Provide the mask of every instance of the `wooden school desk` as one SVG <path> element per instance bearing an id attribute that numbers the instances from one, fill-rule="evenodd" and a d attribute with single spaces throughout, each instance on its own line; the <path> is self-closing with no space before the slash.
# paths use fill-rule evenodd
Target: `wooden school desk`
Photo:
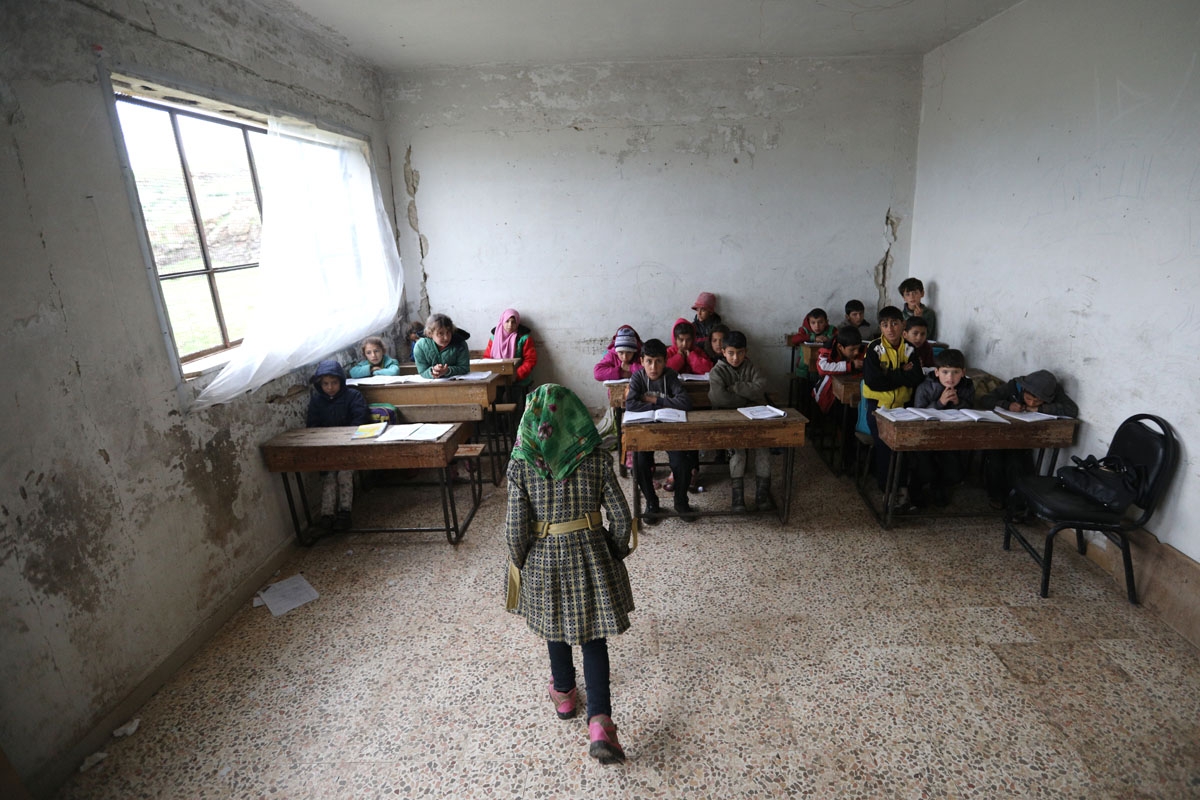
<path id="1" fill-rule="evenodd" d="M 484 372 L 491 371 L 505 378 L 510 382 L 515 375 L 517 359 L 493 359 L 471 358 L 470 363 L 470 372 Z M 416 362 L 400 362 L 400 375 L 413 375 L 418 374 Z"/>
<path id="2" fill-rule="evenodd" d="M 484 380 L 450 380 L 413 383 L 348 383 L 361 392 L 368 403 L 381 402 L 396 405 L 434 405 L 471 403 L 490 409 L 495 403 L 498 388 L 505 382 L 501 375 L 494 374 Z"/>
<path id="3" fill-rule="evenodd" d="M 470 423 L 452 423 L 451 428 L 438 439 L 431 441 L 405 441 L 351 440 L 355 427 L 302 428 L 280 434 L 261 446 L 267 470 L 281 474 L 297 539 L 304 543 L 304 531 L 311 527 L 312 521 L 300 473 L 319 471 L 432 468 L 439 470 L 444 527 L 425 527 L 353 529 L 358 532 L 412 532 L 443 531 L 451 544 L 459 544 L 479 505 L 482 494 L 479 469 L 474 470 L 470 484 L 471 507 L 465 518 L 459 521 L 450 466 L 460 445 L 465 443 L 471 431 Z M 288 475 L 294 473 L 306 525 L 302 529 Z"/>
<path id="4" fill-rule="evenodd" d="M 777 508 L 781 523 L 787 524 L 793 491 L 796 449 L 804 445 L 807 419 L 794 409 L 786 409 L 784 417 L 765 420 L 750 420 L 735 409 L 689 411 L 687 422 L 640 423 L 624 426 L 622 436 L 622 452 L 759 448 L 786 448 L 783 482 L 783 497 Z M 641 496 L 637 482 L 633 480 L 634 516 L 641 517 Z M 703 516 L 730 515 L 731 511 L 696 511 Z M 670 515 L 664 506 L 662 514 Z"/>
<path id="5" fill-rule="evenodd" d="M 850 429 L 848 417 L 858 408 L 861 392 L 862 372 L 831 376 L 831 388 L 833 397 L 841 403 L 841 418 L 835 423 L 834 440 L 841 434 L 840 444 L 831 447 L 829 453 L 829 465 L 836 475 L 844 470 L 846 449 L 853 434 L 849 436 L 842 435 Z"/>
<path id="6" fill-rule="evenodd" d="M 622 419 L 625 408 L 625 401 L 629 383 L 628 379 L 616 383 L 607 383 L 609 405 L 613 410 L 614 421 L 618 443 L 621 443 Z M 697 380 L 681 381 L 685 391 L 691 399 L 693 409 L 708 409 L 712 407 L 709 397 L 709 380 Z M 618 469 L 620 477 L 627 477 L 628 471 L 622 458 Z"/>
<path id="7" fill-rule="evenodd" d="M 891 528 L 904 452 L 1019 449 L 1052 450 L 1048 470 L 1053 471 L 1059 449 L 1072 443 L 1079 419 L 1058 419 L 1030 422 L 1012 420 L 1006 424 L 993 422 L 893 421 L 876 414 L 879 438 L 892 449 L 882 511 L 877 511 L 864 483 L 871 484 L 871 480 L 859 483 L 859 492 L 884 529 Z M 1036 460 L 1040 471 L 1044 452 Z"/>

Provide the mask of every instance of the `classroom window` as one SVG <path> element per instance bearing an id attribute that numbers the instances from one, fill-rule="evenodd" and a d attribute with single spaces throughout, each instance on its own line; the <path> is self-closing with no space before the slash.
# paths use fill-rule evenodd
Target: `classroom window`
<path id="1" fill-rule="evenodd" d="M 238 346 L 255 311 L 258 288 L 262 221 L 262 200 L 255 163 L 255 150 L 264 146 L 266 127 L 124 93 L 116 89 L 116 107 L 144 221 L 153 268 L 179 359 L 185 363 Z"/>

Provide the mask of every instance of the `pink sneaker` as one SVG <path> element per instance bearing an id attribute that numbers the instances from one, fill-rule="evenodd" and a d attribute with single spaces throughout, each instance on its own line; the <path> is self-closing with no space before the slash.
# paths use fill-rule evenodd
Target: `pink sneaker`
<path id="1" fill-rule="evenodd" d="M 560 719 L 568 719 L 572 718 L 576 715 L 577 687 L 572 689 L 565 693 L 556 691 L 552 680 L 549 685 L 549 696 L 552 702 L 555 706 L 556 712 Z"/>
<path id="2" fill-rule="evenodd" d="M 595 758 L 602 764 L 620 763 L 625 761 L 625 755 L 617 737 L 617 728 L 608 715 L 599 714 L 589 719 L 589 755 Z"/>

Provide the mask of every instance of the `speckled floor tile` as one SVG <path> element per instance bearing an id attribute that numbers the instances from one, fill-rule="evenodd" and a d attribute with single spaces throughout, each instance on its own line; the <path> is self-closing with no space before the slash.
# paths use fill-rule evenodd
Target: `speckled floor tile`
<path id="1" fill-rule="evenodd" d="M 248 604 L 141 709 L 138 733 L 109 743 L 105 762 L 61 787 L 58 798 L 571 798 L 1175 798 L 1200 794 L 1200 653 L 1148 612 L 1129 605 L 1109 576 L 1071 551 L 1056 558 L 1050 599 L 1037 597 L 1038 569 L 1022 550 L 1004 552 L 996 519 L 906 520 L 888 532 L 877 527 L 848 479 L 835 477 L 806 449 L 798 458 L 795 506 L 788 526 L 769 516 L 707 518 L 690 525 L 674 518 L 642 532 L 640 549 L 627 561 L 637 605 L 631 630 L 610 642 L 614 715 L 629 761 L 604 767 L 588 757 L 585 719 L 558 720 L 544 694 L 549 675 L 545 645 L 504 609 L 504 489 L 485 484 L 485 501 L 457 548 L 437 532 L 337 534 L 296 552 L 274 579 L 302 572 L 321 597 L 279 619 Z M 357 525 L 440 524 L 432 490 L 379 486 L 359 494 L 354 514 Z M 706 467 L 706 492 L 692 497 L 701 509 L 728 506 L 728 476 Z M 587 689 L 578 663 L 582 706 Z"/>

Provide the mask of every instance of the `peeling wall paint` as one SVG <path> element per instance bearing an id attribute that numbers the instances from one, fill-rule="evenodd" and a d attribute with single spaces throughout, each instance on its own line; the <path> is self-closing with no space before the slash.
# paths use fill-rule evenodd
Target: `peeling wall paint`
<path id="1" fill-rule="evenodd" d="M 176 374 L 164 347 L 97 68 L 112 67 L 280 109 L 371 136 L 376 154 L 386 151 L 378 76 L 249 4 L 209 0 L 192 3 L 48 0 L 4 5 L 0 15 L 0 229 L 4 246 L 4 291 L 0 293 L 0 369 L 12 377 L 2 390 L 7 413 L 0 416 L 0 630 L 0 745 L 30 786 L 42 792 L 75 763 L 63 763 L 77 742 L 211 617 L 292 536 L 279 478 L 264 471 L 257 446 L 279 431 L 302 424 L 307 395 L 302 376 L 287 376 L 236 402 L 194 414 L 184 414 L 175 391 Z M 381 160 L 380 188 L 390 193 L 390 164 Z"/>
<path id="2" fill-rule="evenodd" d="M 927 55 L 912 251 L 913 272 L 923 278 L 939 320 L 939 336 L 962 346 L 969 362 L 1006 379 L 1045 367 L 1056 373 L 1079 405 L 1082 422 L 1074 454 L 1103 453 L 1119 422 L 1136 412 L 1158 413 L 1175 427 L 1182 455 L 1171 489 L 1149 527 L 1158 539 L 1200 561 L 1200 459 L 1200 389 L 1193 343 L 1200 291 L 1200 60 L 1196 4 L 1187 0 L 1160 0 L 1135 6 L 1114 0 L 1043 0 L 1019 5 Z"/>
<path id="3" fill-rule="evenodd" d="M 902 221 L 911 214 L 920 82 L 918 58 L 762 59 L 426 71 L 391 79 L 384 88 L 391 150 L 408 152 L 420 172 L 420 234 L 426 238 L 423 279 L 408 274 L 408 297 L 427 293 L 430 310 L 449 313 L 482 348 L 501 308 L 514 306 L 533 330 L 540 351 L 535 379 L 572 385 L 593 407 L 603 403 L 603 395 L 590 370 L 617 326 L 631 322 L 644 337 L 668 338 L 673 319 L 687 313 L 699 290 L 717 292 L 719 313 L 750 336 L 751 356 L 771 374 L 776 392 L 785 392 L 789 355 L 782 334 L 797 329 L 806 310 L 819 304 L 838 314 L 851 297 L 873 305 L 880 252 L 887 252 L 895 282 L 908 273 L 907 226 L 893 225 L 890 241 L 880 241 L 880 216 Z M 401 236 L 402 255 L 412 264 L 424 247 L 410 229 Z"/>

